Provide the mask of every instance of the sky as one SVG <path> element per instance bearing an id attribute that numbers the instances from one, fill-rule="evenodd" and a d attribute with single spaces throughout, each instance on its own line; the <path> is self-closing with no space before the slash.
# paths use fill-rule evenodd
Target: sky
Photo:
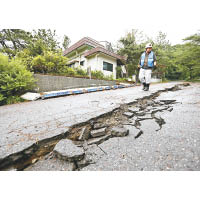
<path id="1" fill-rule="evenodd" d="M 167 38 L 171 44 L 181 43 L 183 38 L 196 33 L 200 30 L 200 4 L 198 0 L 183 1 L 175 0 L 169 0 L 165 1 L 159 0 L 142 0 L 138 1 L 130 0 L 73 0 L 52 0 L 54 1 L 48 0 L 28 0 L 30 1 L 21 0 L 15 1 L 8 0 L 1 4 L 1 8 L 10 8 L 8 9 L 1 9 L 1 19 L 0 28 L 21 28 L 30 30 L 40 28 L 48 28 L 55 29 L 60 39 L 61 40 L 65 34 L 71 39 L 71 44 L 75 43 L 83 37 L 87 36 L 97 40 L 98 41 L 107 41 L 115 43 L 129 31 L 133 29 L 137 29 L 150 37 L 155 38 L 159 31 L 167 34 Z"/>

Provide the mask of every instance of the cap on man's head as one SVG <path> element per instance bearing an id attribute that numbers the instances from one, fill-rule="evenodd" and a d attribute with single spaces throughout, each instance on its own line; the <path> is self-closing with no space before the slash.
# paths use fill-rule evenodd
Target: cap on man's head
<path id="1" fill-rule="evenodd" d="M 146 44 L 145 49 L 150 48 L 152 48 L 152 44 L 151 43 L 147 43 L 149 44 Z"/>

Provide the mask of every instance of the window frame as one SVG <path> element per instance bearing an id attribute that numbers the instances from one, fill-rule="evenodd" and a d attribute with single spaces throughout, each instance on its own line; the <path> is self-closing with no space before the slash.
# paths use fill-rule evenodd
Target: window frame
<path id="1" fill-rule="evenodd" d="M 84 66 L 85 60 L 81 61 L 80 62 L 80 66 Z M 82 63 L 84 64 L 81 64 Z"/>
<path id="2" fill-rule="evenodd" d="M 103 70 L 106 71 L 113 72 L 113 66 L 115 66 L 111 63 L 104 61 L 103 60 Z M 112 70 L 109 70 L 109 67 L 112 67 Z M 105 70 L 105 65 L 104 64 L 106 64 L 106 68 Z"/>

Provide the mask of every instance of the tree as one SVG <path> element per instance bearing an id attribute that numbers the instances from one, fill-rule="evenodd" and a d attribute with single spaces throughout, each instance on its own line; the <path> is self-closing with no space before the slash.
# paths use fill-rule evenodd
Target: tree
<path id="1" fill-rule="evenodd" d="M 30 56 L 34 56 L 41 55 L 46 51 L 50 51 L 57 52 L 61 50 L 61 48 L 57 39 L 56 31 L 55 30 L 47 29 L 48 30 L 44 29 L 33 30 L 32 32 L 28 32 L 24 30 L 20 29 L 1 29 L 0 32 L 0 52 L 5 53 L 10 56 L 10 58 L 15 56 L 16 54 L 25 49 L 28 49 Z M 65 36 L 64 41 L 66 46 L 69 45 L 70 41 L 69 37 Z"/>
<path id="2" fill-rule="evenodd" d="M 138 74 L 138 69 L 137 67 L 141 54 L 144 50 L 144 39 L 143 33 L 138 31 L 138 30 L 133 29 L 131 32 L 129 32 L 123 37 L 119 40 L 119 45 L 118 43 L 119 48 L 118 52 L 119 54 L 127 57 L 126 68 L 127 72 L 127 76 L 130 76 L 134 74 Z"/>
<path id="3" fill-rule="evenodd" d="M 39 29 L 37 30 L 33 30 L 32 34 L 32 38 L 26 48 L 16 54 L 17 57 L 20 58 L 30 71 L 36 72 L 47 73 L 52 72 L 56 73 L 56 69 L 58 69 L 57 65 L 58 66 L 63 66 L 63 60 L 64 60 L 66 59 L 62 57 L 61 47 L 60 49 L 59 44 L 57 41 L 56 31 L 54 29 L 53 31 L 49 29 L 47 30 L 43 29 Z M 52 58 L 53 62 L 49 62 L 43 61 L 47 56 L 48 55 Z M 60 69 L 57 71 L 59 74 L 60 70 Z M 59 56 L 62 59 L 58 59 Z M 65 65 L 66 65 L 66 61 L 65 61 Z"/>
<path id="4" fill-rule="evenodd" d="M 168 56 L 170 60 L 171 65 L 167 70 L 167 78 L 172 79 L 178 79 L 193 80 L 199 78 L 200 74 L 200 34 L 198 33 L 195 34 L 184 39 L 185 43 L 186 44 L 181 44 L 173 46 L 172 49 L 171 54 Z"/>
<path id="5" fill-rule="evenodd" d="M 184 39 L 184 41 L 188 41 L 193 44 L 200 45 L 200 32 L 198 33 L 197 33 Z"/>
<path id="6" fill-rule="evenodd" d="M 60 50 L 59 44 L 57 41 L 56 35 L 56 31 L 54 29 L 53 31 L 49 29 L 39 29 L 37 30 L 33 30 L 33 34 L 32 32 L 33 37 L 31 42 L 29 44 L 27 48 L 30 50 L 30 54 L 33 56 L 41 55 L 46 51 L 51 51 L 56 52 Z"/>
<path id="7" fill-rule="evenodd" d="M 164 50 L 166 50 L 170 45 L 169 39 L 168 41 L 167 38 L 167 34 L 160 31 L 159 32 L 154 42 L 157 46 Z"/>
<path id="8" fill-rule="evenodd" d="M 168 39 L 167 41 L 167 34 L 160 31 L 159 32 L 155 39 L 153 40 L 151 40 L 151 42 L 153 45 L 153 51 L 155 52 L 157 60 L 157 66 L 155 70 L 154 68 L 154 74 L 156 74 L 163 78 L 164 78 L 166 72 L 168 67 L 171 67 L 171 58 L 172 48 L 170 43 Z"/>
<path id="9" fill-rule="evenodd" d="M 187 77 L 191 80 L 194 79 L 198 77 L 199 79 L 200 73 L 200 33 L 197 33 L 184 39 L 185 42 L 186 40 L 186 44 L 184 44 L 184 51 L 183 51 L 181 59 L 182 59 L 182 64 L 188 69 L 189 73 L 189 77 Z"/>
<path id="10" fill-rule="evenodd" d="M 68 48 L 71 41 L 69 37 L 65 35 L 64 36 L 64 37 L 63 41 L 62 46 L 64 50 Z"/>
<path id="11" fill-rule="evenodd" d="M 183 73 L 183 67 L 180 62 L 180 57 L 182 53 L 183 49 L 183 46 L 181 45 L 175 45 L 171 47 L 170 52 L 167 57 L 169 61 L 166 69 L 165 76 L 167 79 L 172 80 L 185 79 L 185 73 Z"/>
<path id="12" fill-rule="evenodd" d="M 33 38 L 31 33 L 23 30 L 21 29 L 1 29 L 0 32 L 0 52 L 5 53 L 10 57 L 10 58 L 15 56 L 17 52 L 18 52 L 26 48 Z"/>

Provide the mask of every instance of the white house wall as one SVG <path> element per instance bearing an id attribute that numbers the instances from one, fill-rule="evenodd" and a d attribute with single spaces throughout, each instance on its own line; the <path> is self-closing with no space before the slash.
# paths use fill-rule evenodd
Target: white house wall
<path id="1" fill-rule="evenodd" d="M 103 71 L 103 73 L 107 76 L 113 75 L 113 78 L 116 78 L 116 74 L 117 60 L 114 58 L 107 56 L 103 56 L 105 55 L 100 54 L 98 58 L 98 65 L 101 71 Z M 103 69 L 103 61 L 113 64 L 113 72 L 108 71 L 104 70 Z"/>
<path id="2" fill-rule="evenodd" d="M 81 66 L 82 69 L 87 70 L 87 67 L 91 67 L 92 72 L 93 71 L 98 70 L 98 71 L 102 71 L 105 76 L 109 76 L 113 75 L 113 78 L 116 78 L 116 72 L 117 62 L 115 58 L 108 56 L 107 56 L 103 54 L 97 54 L 93 56 L 86 58 L 84 57 L 83 53 L 87 51 L 86 49 L 84 52 L 82 52 L 76 56 L 74 56 L 69 60 L 76 60 L 80 62 L 76 62 L 74 67 L 77 67 L 81 65 L 79 63 L 82 61 L 86 61 L 84 62 L 84 66 Z M 113 64 L 113 72 L 108 71 L 104 70 L 103 69 L 103 63 L 104 61 L 109 63 Z"/>
<path id="3" fill-rule="evenodd" d="M 92 56 L 88 58 L 87 61 L 87 66 L 92 68 L 90 69 L 93 71 L 97 70 L 101 70 L 102 71 L 98 66 L 98 57 L 94 56 Z"/>

